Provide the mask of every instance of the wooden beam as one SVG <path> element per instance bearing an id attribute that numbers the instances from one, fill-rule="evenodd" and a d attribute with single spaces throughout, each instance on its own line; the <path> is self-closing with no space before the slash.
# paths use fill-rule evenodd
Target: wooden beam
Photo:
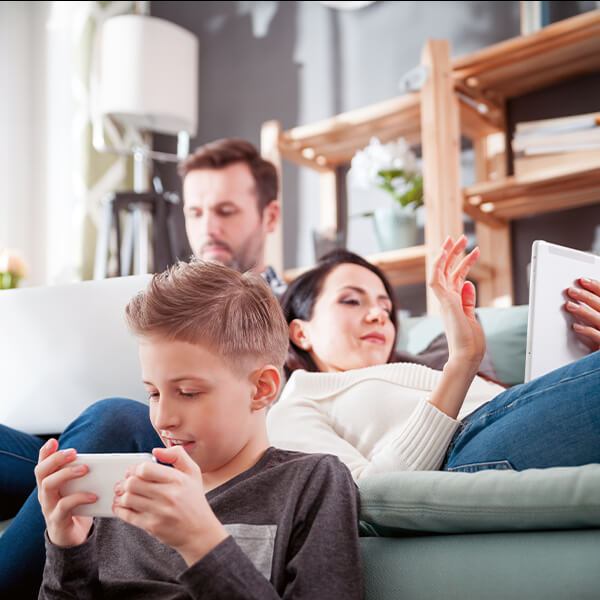
<path id="1" fill-rule="evenodd" d="M 337 174 L 335 170 L 330 170 L 320 174 L 319 183 L 320 181 L 320 232 L 338 232 L 340 228 L 338 205 L 338 197 Z"/>
<path id="2" fill-rule="evenodd" d="M 478 246 L 480 247 L 480 261 L 491 268 L 491 277 L 479 279 L 477 287 L 479 306 L 512 306 L 514 298 L 510 227 L 510 223 L 505 222 L 499 226 L 493 226 L 481 221 L 476 221 L 475 226 Z M 506 150 L 505 135 L 501 133 L 479 139 L 474 141 L 475 167 L 476 179 L 481 180 L 490 180 L 503 178 L 506 174 Z"/>
<path id="3" fill-rule="evenodd" d="M 462 194 L 460 186 L 460 144 L 458 100 L 454 92 L 450 61 L 450 52 L 449 43 L 444 40 L 428 40 L 422 54 L 421 61 L 428 69 L 429 76 L 421 91 L 421 118 L 424 194 L 426 211 L 425 222 L 425 244 L 427 253 L 426 266 L 426 281 L 430 280 L 433 264 L 444 240 L 449 235 L 456 238 L 463 234 L 462 211 Z M 434 294 L 428 287 L 427 292 L 427 312 L 436 315 L 439 311 L 439 306 Z"/>
<path id="4" fill-rule="evenodd" d="M 280 121 L 272 120 L 263 123 L 261 128 L 260 137 L 260 142 L 261 156 L 275 165 L 278 175 L 279 182 L 277 199 L 281 207 L 281 213 L 279 221 L 276 228 L 272 233 L 268 235 L 265 244 L 265 261 L 267 265 L 271 265 L 278 273 L 283 273 L 283 258 L 284 254 L 283 233 L 283 216 L 284 210 L 281 191 L 282 187 L 282 179 L 281 156 L 279 150 L 279 139 L 281 131 Z"/>

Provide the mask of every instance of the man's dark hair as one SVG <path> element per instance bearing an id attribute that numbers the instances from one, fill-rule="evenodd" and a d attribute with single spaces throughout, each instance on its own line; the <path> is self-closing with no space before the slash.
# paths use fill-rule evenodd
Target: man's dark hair
<path id="1" fill-rule="evenodd" d="M 200 169 L 221 169 L 237 163 L 247 164 L 255 182 L 259 213 L 261 214 L 266 206 L 272 201 L 276 200 L 278 195 L 278 175 L 275 166 L 270 162 L 262 158 L 257 148 L 245 140 L 233 138 L 226 138 L 213 141 L 197 148 L 193 153 L 180 163 L 178 171 L 183 180 L 189 172 Z"/>

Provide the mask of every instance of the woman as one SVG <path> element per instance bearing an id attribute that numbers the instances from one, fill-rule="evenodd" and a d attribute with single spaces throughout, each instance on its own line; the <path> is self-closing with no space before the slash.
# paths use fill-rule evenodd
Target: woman
<path id="1" fill-rule="evenodd" d="M 485 347 L 484 335 L 475 315 L 475 287 L 465 277 L 478 256 L 478 248 L 460 260 L 467 239 L 463 236 L 455 243 L 448 238 L 434 266 L 430 284 L 438 299 L 449 345 L 449 358 L 441 373 L 421 365 L 392 362 L 396 336 L 396 309 L 390 284 L 376 267 L 349 252 L 335 252 L 324 258 L 318 266 L 295 280 L 281 300 L 289 326 L 291 344 L 287 367 L 291 376 L 277 404 L 269 411 L 268 428 L 272 444 L 287 448 L 337 454 L 349 467 L 355 478 L 378 472 L 394 470 L 433 470 L 438 469 L 474 471 L 486 468 L 520 469 L 600 462 L 600 353 L 595 353 L 536 380 L 507 390 L 476 375 Z M 460 418 L 480 406 L 467 417 Z"/>

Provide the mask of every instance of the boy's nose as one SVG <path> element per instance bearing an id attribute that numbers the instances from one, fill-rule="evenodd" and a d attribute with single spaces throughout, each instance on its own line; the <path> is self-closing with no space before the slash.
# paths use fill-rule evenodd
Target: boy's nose
<path id="1" fill-rule="evenodd" d="M 177 412 L 168 402 L 161 401 L 156 409 L 155 418 L 155 428 L 162 430 L 168 430 L 178 425 L 179 419 Z"/>

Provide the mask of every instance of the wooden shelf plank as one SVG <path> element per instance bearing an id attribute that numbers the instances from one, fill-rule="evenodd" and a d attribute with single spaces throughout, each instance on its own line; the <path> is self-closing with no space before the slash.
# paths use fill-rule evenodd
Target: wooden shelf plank
<path id="1" fill-rule="evenodd" d="M 579 169 L 566 165 L 564 169 L 547 170 L 543 172 L 517 176 L 511 176 L 501 179 L 476 183 L 464 189 L 464 198 L 472 200 L 478 197 L 477 205 L 487 201 L 500 200 L 506 198 L 535 193 L 536 190 L 543 191 L 554 189 L 557 184 L 577 185 L 596 181 L 600 182 L 600 163 L 598 167 Z"/>
<path id="2" fill-rule="evenodd" d="M 463 81 L 480 77 L 485 73 L 489 74 L 508 65 L 512 65 L 516 68 L 524 69 L 533 74 L 539 70 L 539 61 L 550 55 L 563 62 L 560 56 L 561 52 L 567 51 L 584 55 L 590 54 L 590 43 L 597 48 L 600 43 L 600 10 L 594 10 L 552 24 L 530 35 L 518 36 L 454 59 L 452 63 L 452 69 L 455 79 Z"/>
<path id="3" fill-rule="evenodd" d="M 600 164 L 597 168 L 574 170 L 566 172 L 558 172 L 553 176 L 546 174 L 534 174 L 519 177 L 513 176 L 491 182 L 481 182 L 468 187 L 463 192 L 465 211 L 476 220 L 485 221 L 491 217 L 501 221 L 572 208 L 589 204 L 600 202 Z"/>
<path id="4" fill-rule="evenodd" d="M 413 247 L 398 249 L 369 255 L 365 258 L 383 271 L 393 286 L 398 287 L 425 282 L 426 278 L 425 270 L 426 248 L 423 244 Z M 476 281 L 493 276 L 493 268 L 478 263 L 471 269 L 471 276 Z M 310 268 L 310 266 L 285 270 L 282 277 L 288 284 Z"/>
<path id="5" fill-rule="evenodd" d="M 425 263 L 426 251 L 424 245 L 417 246 L 373 254 L 366 257 L 367 260 L 382 269 L 390 279 L 392 285 L 404 285 L 423 282 L 425 281 Z M 310 267 L 299 268 L 286 270 L 283 275 L 284 280 L 288 283 L 310 268 Z"/>

